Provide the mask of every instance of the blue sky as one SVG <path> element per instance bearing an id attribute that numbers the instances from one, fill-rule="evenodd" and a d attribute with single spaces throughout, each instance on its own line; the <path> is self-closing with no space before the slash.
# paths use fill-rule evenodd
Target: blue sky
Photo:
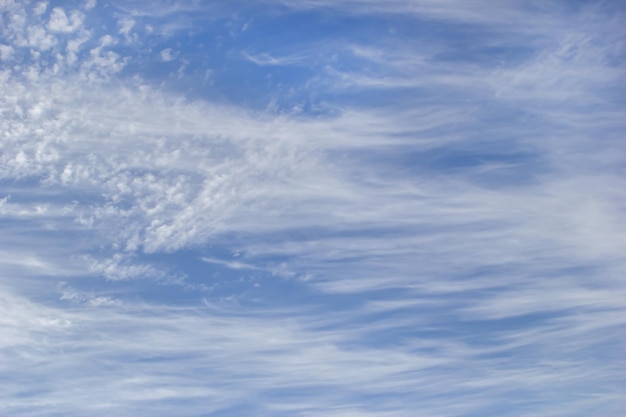
<path id="1" fill-rule="evenodd" d="M 369 0 L 139 1 L 1 1 L 0 41 L 0 414 L 9 416 L 354 417 L 617 416 L 626 412 L 626 266 L 625 119 L 626 9 L 621 1 Z"/>

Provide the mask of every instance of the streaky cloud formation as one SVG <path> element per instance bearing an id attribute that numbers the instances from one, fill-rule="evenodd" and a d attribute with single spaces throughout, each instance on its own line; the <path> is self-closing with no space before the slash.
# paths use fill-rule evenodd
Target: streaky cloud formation
<path id="1" fill-rule="evenodd" d="M 244 2 L 40 1 L 0 0 L 0 374 L 0 414 L 14 416 L 329 416 L 333 417 L 616 416 L 626 410 L 623 349 L 626 332 L 626 198 L 623 169 L 626 157 L 624 6 L 619 2 L 407 0 L 271 0 Z"/>

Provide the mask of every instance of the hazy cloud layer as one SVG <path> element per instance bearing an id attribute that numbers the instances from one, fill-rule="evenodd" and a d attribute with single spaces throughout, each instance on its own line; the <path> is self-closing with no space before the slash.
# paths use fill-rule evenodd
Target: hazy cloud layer
<path id="1" fill-rule="evenodd" d="M 13 416 L 385 416 L 615 416 L 626 410 L 623 354 L 626 328 L 626 230 L 624 82 L 624 7 L 618 2 L 372 1 L 265 1 L 251 2 L 161 2 L 0 2 L 0 375 L 0 413 Z"/>

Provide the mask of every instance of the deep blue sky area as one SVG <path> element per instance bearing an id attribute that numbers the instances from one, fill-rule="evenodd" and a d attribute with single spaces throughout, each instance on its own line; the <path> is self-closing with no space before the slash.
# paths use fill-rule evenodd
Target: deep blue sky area
<path id="1" fill-rule="evenodd" d="M 624 80 L 626 10 L 620 1 L 373 0 L 133 1 L 98 0 L 64 1 L 13 0 L 0 2 L 0 415 L 19 417 L 179 417 L 614 417 L 626 414 L 623 349 L 626 332 L 626 232 Z"/>

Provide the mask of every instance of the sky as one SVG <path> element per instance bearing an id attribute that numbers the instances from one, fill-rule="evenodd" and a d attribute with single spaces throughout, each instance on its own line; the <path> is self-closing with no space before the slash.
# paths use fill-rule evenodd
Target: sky
<path id="1" fill-rule="evenodd" d="M 120 0 L 54 1 L 0 0 L 0 414 L 15 417 L 240 417 L 613 417 L 626 415 L 626 13 L 620 0 L 282 0 L 176 1 Z"/>

